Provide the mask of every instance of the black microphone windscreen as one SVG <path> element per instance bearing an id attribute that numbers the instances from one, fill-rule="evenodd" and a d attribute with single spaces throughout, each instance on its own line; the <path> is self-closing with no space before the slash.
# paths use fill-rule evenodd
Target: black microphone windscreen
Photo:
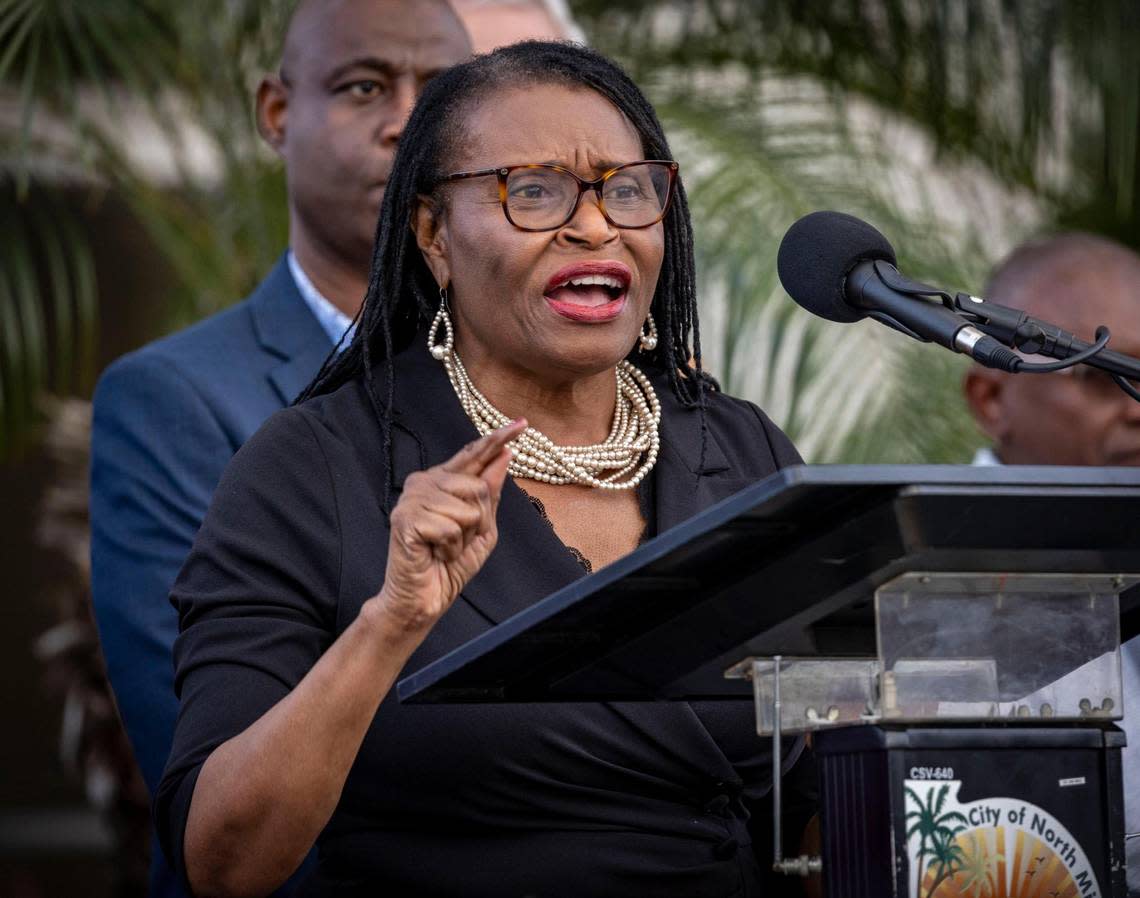
<path id="1" fill-rule="evenodd" d="M 820 317 L 841 322 L 853 322 L 863 318 L 863 312 L 848 303 L 844 294 L 844 284 L 847 275 L 859 262 L 882 259 L 895 266 L 896 258 L 890 242 L 873 226 L 853 216 L 834 211 L 818 211 L 804 216 L 793 224 L 784 236 L 778 251 L 778 274 L 785 291 L 801 306 Z"/>

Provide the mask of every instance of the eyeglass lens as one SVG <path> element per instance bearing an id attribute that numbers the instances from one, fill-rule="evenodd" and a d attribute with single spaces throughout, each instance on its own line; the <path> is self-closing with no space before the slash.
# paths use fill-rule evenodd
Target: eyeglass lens
<path id="1" fill-rule="evenodd" d="M 568 220 L 579 194 L 579 182 L 568 173 L 549 168 L 526 168 L 513 170 L 507 178 L 507 206 L 512 220 L 519 226 L 531 228 L 557 227 Z M 602 202 L 606 212 L 615 225 L 626 227 L 642 227 L 653 223 L 660 218 L 668 197 L 671 172 L 669 166 L 648 162 L 629 166 L 617 171 L 602 184 Z"/>
<path id="2" fill-rule="evenodd" d="M 1124 395 L 1109 373 L 1103 370 L 1084 365 L 1078 365 L 1069 369 L 1065 369 L 1061 372 L 1067 374 L 1088 393 L 1100 399 L 1117 399 Z"/>

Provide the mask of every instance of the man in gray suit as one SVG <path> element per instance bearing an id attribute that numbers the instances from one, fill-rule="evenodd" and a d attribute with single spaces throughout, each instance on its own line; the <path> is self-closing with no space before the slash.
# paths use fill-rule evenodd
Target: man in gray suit
<path id="1" fill-rule="evenodd" d="M 1083 365 L 1048 375 L 1014 375 L 974 366 L 964 379 L 964 392 L 974 419 L 993 443 L 990 460 L 1010 464 L 1119 466 L 1140 464 L 1140 405 L 1120 390 L 1107 374 Z M 1140 255 L 1106 238 L 1082 233 L 1068 233 L 1021 245 L 995 269 L 982 296 L 1058 325 L 1091 342 L 1097 326 L 1106 324 L 1112 332 L 1111 349 L 1140 357 Z"/>
<path id="2" fill-rule="evenodd" d="M 467 58 L 472 50 L 464 27 L 446 0 L 302 0 L 289 23 L 279 74 L 264 77 L 256 93 L 258 131 L 284 162 L 289 206 L 289 249 L 251 296 L 230 309 L 118 360 L 101 378 L 94 400 L 91 487 L 93 601 L 109 676 L 121 714 L 148 787 L 155 790 L 168 754 L 177 710 L 171 656 L 179 621 L 167 598 L 224 468 L 234 453 L 270 414 L 292 402 L 343 336 L 365 295 L 375 226 L 385 184 L 406 117 L 424 83 L 441 70 Z M 156 846 L 151 895 L 181 895 Z"/>
<path id="3" fill-rule="evenodd" d="M 974 366 L 963 383 L 967 402 L 980 428 L 993 441 L 993 448 L 980 450 L 976 462 L 1002 464 L 1140 466 L 1140 403 L 1127 396 L 1105 373 L 1085 365 L 1048 375 L 1011 375 Z M 1026 311 L 1091 341 L 1097 326 L 1106 325 L 1112 332 L 1110 348 L 1140 358 L 1140 255 L 1113 241 L 1087 234 L 1069 233 L 1020 246 L 994 271 L 984 297 Z M 1125 718 L 1123 724 L 1129 742 L 1123 756 L 1127 832 L 1140 832 L 1140 639 L 1127 644 L 1122 653 Z M 1140 838 L 1125 843 L 1130 893 L 1140 892 Z"/>

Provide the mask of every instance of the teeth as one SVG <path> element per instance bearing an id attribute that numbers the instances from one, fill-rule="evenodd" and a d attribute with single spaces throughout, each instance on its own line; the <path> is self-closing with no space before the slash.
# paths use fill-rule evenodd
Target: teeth
<path id="1" fill-rule="evenodd" d="M 591 275 L 589 276 L 575 277 L 559 283 L 556 288 L 567 286 L 584 286 L 597 285 L 617 289 L 623 289 L 624 283 L 616 278 L 604 275 Z"/>

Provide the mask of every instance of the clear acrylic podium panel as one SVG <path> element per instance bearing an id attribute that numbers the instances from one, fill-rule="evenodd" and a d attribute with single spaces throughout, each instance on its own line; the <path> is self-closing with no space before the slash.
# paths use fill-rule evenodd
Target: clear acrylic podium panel
<path id="1" fill-rule="evenodd" d="M 1140 581 L 1136 575 L 907 573 L 878 588 L 874 597 L 878 658 L 780 658 L 779 677 L 781 730 L 795 732 L 853 723 L 1008 720 L 1026 722 L 1120 719 L 1123 710 L 1119 646 L 1119 593 Z M 772 733 L 776 661 L 752 658 L 735 666 L 727 675 L 752 678 L 759 734 Z"/>

